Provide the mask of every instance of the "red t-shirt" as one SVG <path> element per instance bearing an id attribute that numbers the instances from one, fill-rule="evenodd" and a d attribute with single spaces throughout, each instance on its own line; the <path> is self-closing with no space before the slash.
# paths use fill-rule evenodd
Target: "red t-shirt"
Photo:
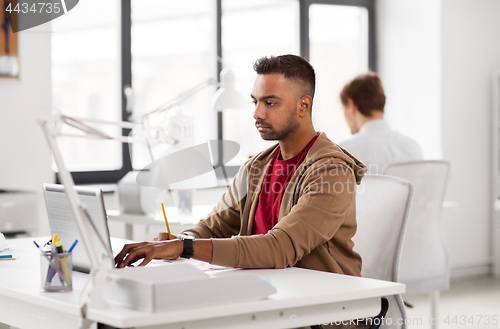
<path id="1" fill-rule="evenodd" d="M 287 185 L 299 164 L 302 162 L 310 148 L 319 135 L 318 133 L 304 148 L 299 154 L 287 160 L 279 160 L 281 153 L 280 149 L 276 152 L 267 170 L 259 197 L 258 203 L 254 218 L 253 234 L 265 234 L 278 223 L 279 213 L 283 194 Z"/>

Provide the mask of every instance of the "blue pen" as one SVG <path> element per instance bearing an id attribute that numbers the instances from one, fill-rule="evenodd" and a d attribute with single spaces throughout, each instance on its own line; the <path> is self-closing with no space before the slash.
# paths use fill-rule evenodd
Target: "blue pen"
<path id="1" fill-rule="evenodd" d="M 10 254 L 1 254 L 0 257 L 0 259 L 5 258 L 12 258 L 14 257 Z"/>
<path id="2" fill-rule="evenodd" d="M 75 240 L 74 242 L 68 250 L 67 252 L 69 253 L 72 252 L 72 251 L 78 242 L 78 240 Z"/>

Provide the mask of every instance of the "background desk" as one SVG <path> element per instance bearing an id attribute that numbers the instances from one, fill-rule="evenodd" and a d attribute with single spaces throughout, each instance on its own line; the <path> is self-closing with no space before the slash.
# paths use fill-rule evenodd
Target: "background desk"
<path id="1" fill-rule="evenodd" d="M 145 226 L 148 234 L 152 237 L 157 235 L 161 231 L 166 231 L 165 222 L 162 214 L 155 217 L 148 215 L 132 214 L 122 213 L 118 210 L 107 210 L 108 219 L 111 221 L 123 223 L 125 224 L 125 239 L 134 240 L 133 231 L 133 225 L 140 225 Z M 195 205 L 191 214 L 183 216 L 179 218 L 176 207 L 165 207 L 167 216 L 172 234 L 177 235 L 182 231 L 189 228 L 208 215 L 213 208 L 213 205 Z"/>
<path id="2" fill-rule="evenodd" d="M 375 315 L 380 311 L 380 296 L 403 293 L 405 289 L 402 284 L 294 268 L 275 270 L 218 270 L 206 272 L 215 276 L 253 273 L 268 281 L 277 288 L 278 292 L 265 300 L 177 310 L 171 312 L 155 313 L 147 313 L 114 306 L 103 310 L 89 309 L 87 319 L 82 319 L 78 300 L 88 275 L 73 272 L 73 291 L 68 293 L 48 293 L 40 292 L 40 282 L 39 253 L 33 245 L 32 239 L 16 239 L 10 240 L 13 245 L 12 251 L 21 255 L 18 259 L 13 261 L 0 261 L 0 322 L 16 327 L 23 328 L 51 329 L 88 328 L 97 322 L 120 328 L 184 328 L 189 329 L 234 328 L 237 323 L 237 328 L 287 328 Z M 113 246 L 123 245 L 124 240 L 113 239 Z M 48 238 L 35 238 L 36 242 L 44 244 Z M 191 292 L 195 299 L 197 293 Z"/>

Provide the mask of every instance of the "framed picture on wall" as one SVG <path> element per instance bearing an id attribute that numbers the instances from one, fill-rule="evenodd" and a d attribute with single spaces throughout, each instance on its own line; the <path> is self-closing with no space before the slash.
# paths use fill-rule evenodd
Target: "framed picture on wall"
<path id="1" fill-rule="evenodd" d="M 17 4 L 17 0 L 0 0 L 0 78 L 17 78 L 19 75 L 18 42 L 17 33 L 13 33 L 13 24 L 17 24 L 17 20 L 18 16 L 15 10 Z"/>

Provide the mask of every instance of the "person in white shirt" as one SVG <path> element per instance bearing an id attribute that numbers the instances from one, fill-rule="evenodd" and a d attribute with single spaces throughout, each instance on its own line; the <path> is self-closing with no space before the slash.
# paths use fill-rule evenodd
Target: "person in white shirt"
<path id="1" fill-rule="evenodd" d="M 340 98 L 344 111 L 345 118 L 353 136 L 339 143 L 339 145 L 367 166 L 369 174 L 382 174 L 385 167 L 391 163 L 418 160 L 422 160 L 422 152 L 420 146 L 412 139 L 391 129 L 384 119 L 384 108 L 386 99 L 381 81 L 377 74 L 369 72 L 356 77 L 344 86 L 340 94 Z"/>

